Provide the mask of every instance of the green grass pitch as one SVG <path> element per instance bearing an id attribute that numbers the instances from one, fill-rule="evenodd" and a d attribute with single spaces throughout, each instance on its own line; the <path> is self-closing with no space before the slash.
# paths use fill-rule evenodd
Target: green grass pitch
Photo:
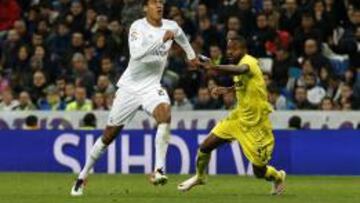
<path id="1" fill-rule="evenodd" d="M 169 175 L 169 183 L 165 186 L 160 187 L 155 187 L 149 184 L 145 175 L 92 175 L 89 180 L 84 196 L 74 198 L 69 195 L 70 189 L 76 175 L 70 174 L 30 173 L 0 173 L 0 203 L 108 203 L 117 203 L 121 202 L 132 203 L 137 202 L 152 203 L 183 203 L 192 202 L 196 203 L 239 202 L 255 202 L 264 203 L 268 202 L 305 203 L 311 202 L 328 203 L 333 203 L 360 202 L 360 177 L 296 176 L 289 176 L 287 180 L 287 185 L 286 192 L 281 196 L 271 196 L 268 194 L 270 189 L 269 183 L 250 177 L 223 175 L 213 176 L 209 177 L 207 185 L 196 188 L 189 192 L 183 193 L 176 190 L 176 185 L 190 176 Z"/>

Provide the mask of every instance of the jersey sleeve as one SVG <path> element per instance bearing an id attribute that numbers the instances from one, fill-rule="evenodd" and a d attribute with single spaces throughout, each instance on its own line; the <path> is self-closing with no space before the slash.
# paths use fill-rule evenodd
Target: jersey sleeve
<path id="1" fill-rule="evenodd" d="M 238 65 L 240 66 L 241 65 L 247 65 L 249 67 L 249 71 L 248 73 L 249 75 L 253 75 L 257 73 L 256 67 L 258 66 L 258 61 L 255 59 L 249 58 L 245 58 L 245 59 L 240 61 Z"/>
<path id="2" fill-rule="evenodd" d="M 189 42 L 189 41 L 186 36 L 184 32 L 180 26 L 176 23 L 175 22 L 176 26 L 175 42 L 185 51 L 188 60 L 192 60 L 192 59 L 196 58 L 195 52 L 194 51 Z"/>
<path id="3" fill-rule="evenodd" d="M 128 37 L 130 53 L 131 58 L 136 59 L 140 59 L 147 55 L 147 54 L 152 52 L 152 51 L 157 49 L 163 44 L 163 40 L 162 37 L 153 41 L 153 42 L 149 44 L 145 44 L 145 40 L 144 39 L 145 37 L 142 30 L 140 26 L 138 25 L 133 24 L 130 28 L 129 33 L 129 39 Z"/>

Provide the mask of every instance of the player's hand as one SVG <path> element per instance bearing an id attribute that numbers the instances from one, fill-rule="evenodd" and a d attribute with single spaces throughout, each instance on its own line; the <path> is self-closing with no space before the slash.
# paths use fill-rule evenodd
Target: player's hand
<path id="1" fill-rule="evenodd" d="M 208 70 L 211 69 L 215 68 L 215 64 L 214 66 L 210 61 L 204 61 L 206 62 L 202 62 L 201 61 L 200 66 Z"/>
<path id="2" fill-rule="evenodd" d="M 191 67 L 191 68 L 196 69 L 199 65 L 200 67 L 201 63 L 199 59 L 198 58 L 194 58 L 194 59 L 188 61 L 188 62 Z"/>
<path id="3" fill-rule="evenodd" d="M 164 35 L 163 40 L 163 42 L 167 42 L 169 40 L 173 40 L 175 36 L 175 33 L 169 30 L 167 30 Z"/>
<path id="4" fill-rule="evenodd" d="M 221 95 L 225 94 L 229 92 L 229 88 L 227 87 L 215 87 L 211 89 L 211 96 L 215 97 L 219 97 L 217 96 Z"/>

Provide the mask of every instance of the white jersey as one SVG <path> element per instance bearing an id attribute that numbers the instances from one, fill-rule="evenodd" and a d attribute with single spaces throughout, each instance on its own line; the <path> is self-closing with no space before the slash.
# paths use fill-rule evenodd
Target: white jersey
<path id="1" fill-rule="evenodd" d="M 131 26 L 129 32 L 129 38 L 130 60 L 127 68 L 119 80 L 117 84 L 118 87 L 125 87 L 130 90 L 135 91 L 146 91 L 160 86 L 160 82 L 167 60 L 168 53 L 174 41 L 170 40 L 165 43 L 163 41 L 164 34 L 168 30 L 175 33 L 175 42 L 180 45 L 185 52 L 189 60 L 194 59 L 196 56 L 185 34 L 175 21 L 164 19 L 163 18 L 161 27 L 155 27 L 148 23 L 147 19 L 143 18 L 134 22 Z"/>

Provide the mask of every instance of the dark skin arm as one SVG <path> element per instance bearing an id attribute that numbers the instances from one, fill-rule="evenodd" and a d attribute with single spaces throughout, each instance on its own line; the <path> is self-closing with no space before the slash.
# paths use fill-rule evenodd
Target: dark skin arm
<path id="1" fill-rule="evenodd" d="M 206 69 L 210 69 L 219 71 L 225 74 L 232 75 L 238 75 L 248 73 L 250 69 L 248 65 L 244 64 L 239 66 L 240 65 L 236 65 L 230 64 L 232 65 L 214 65 L 212 64 L 208 61 L 201 63 L 200 65 Z"/>
<path id="2" fill-rule="evenodd" d="M 249 72 L 249 66 L 245 64 L 239 66 L 237 65 L 218 65 L 214 66 L 214 69 L 224 73 L 225 74 L 233 75 L 237 75 L 244 74 Z"/>

